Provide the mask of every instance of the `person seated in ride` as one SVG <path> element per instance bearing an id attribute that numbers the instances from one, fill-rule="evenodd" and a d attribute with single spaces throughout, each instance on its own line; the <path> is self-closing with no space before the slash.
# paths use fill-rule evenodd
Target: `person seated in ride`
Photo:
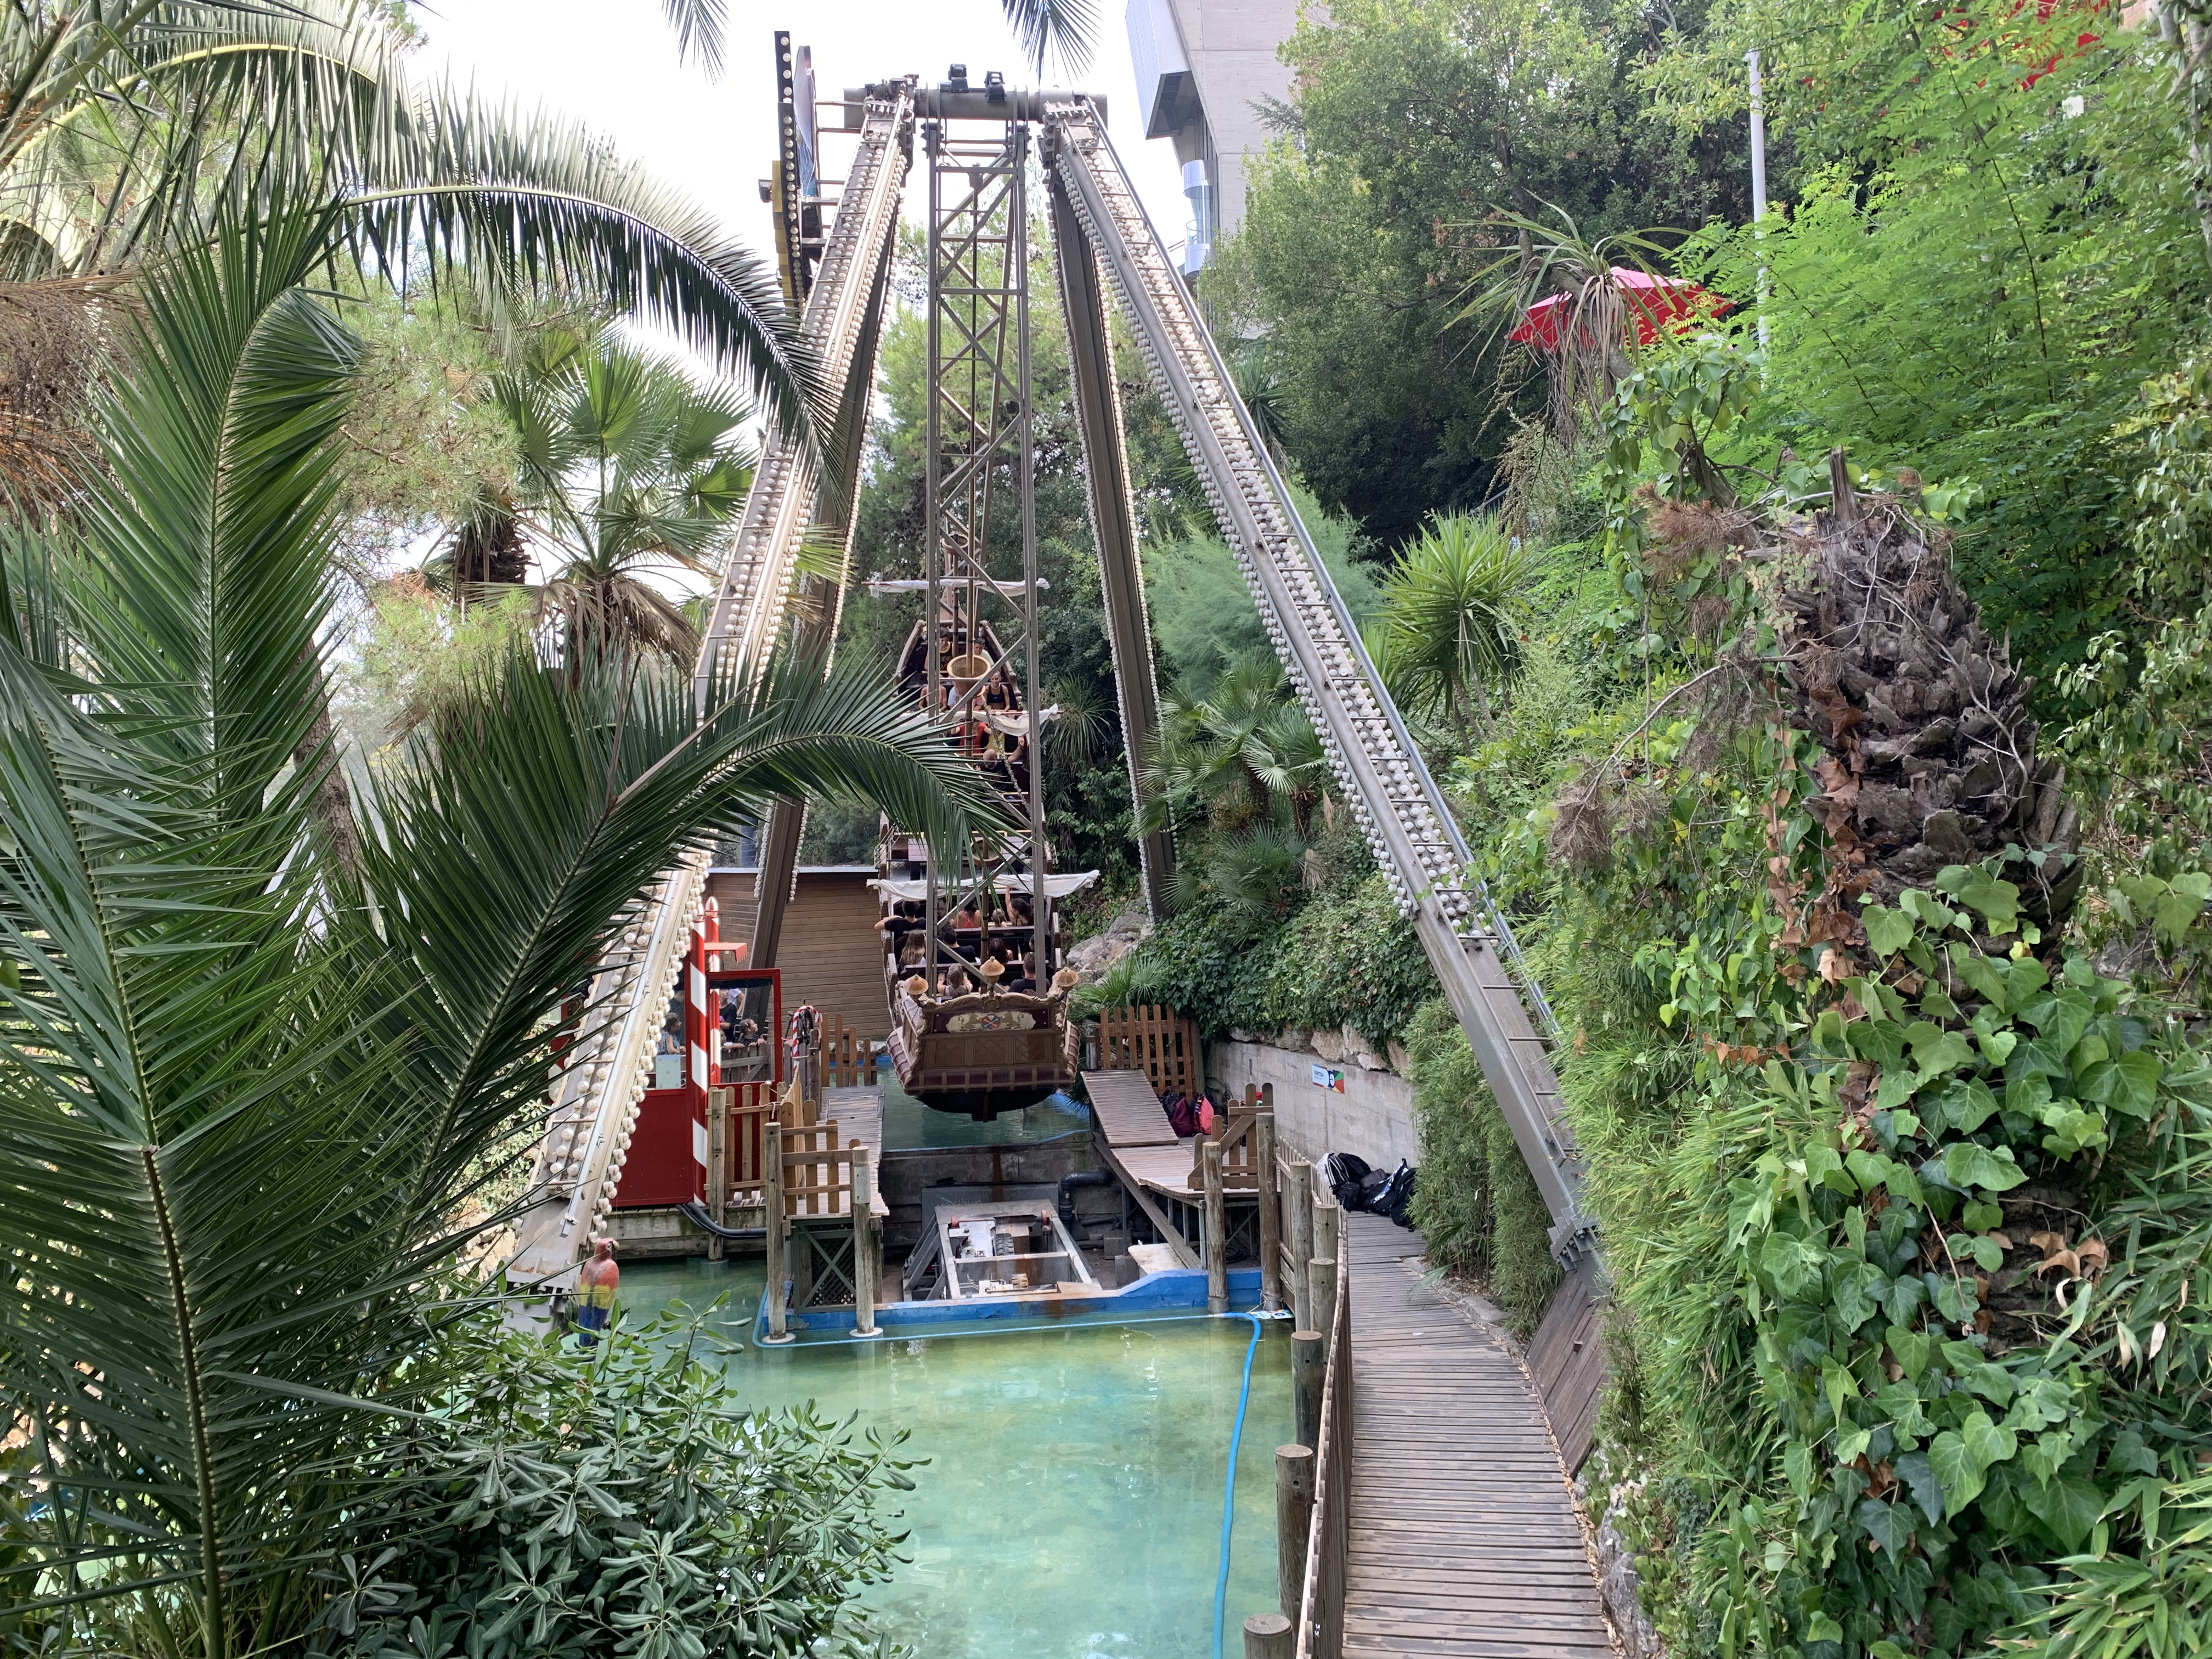
<path id="1" fill-rule="evenodd" d="M 981 925 L 981 918 L 972 900 L 965 902 L 962 909 L 953 917 L 951 925 L 957 930 L 970 930 L 979 928 Z"/>
<path id="2" fill-rule="evenodd" d="M 926 954 L 926 942 L 921 933 L 917 931 L 907 933 L 899 945 L 897 960 L 901 968 L 915 968 L 921 965 Z"/>

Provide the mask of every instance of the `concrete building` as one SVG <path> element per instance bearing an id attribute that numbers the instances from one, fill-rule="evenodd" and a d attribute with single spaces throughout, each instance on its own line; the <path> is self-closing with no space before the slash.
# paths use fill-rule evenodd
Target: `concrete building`
<path id="1" fill-rule="evenodd" d="M 1235 231 L 1243 216 L 1249 165 L 1273 136 L 1261 113 L 1267 100 L 1288 100 L 1291 74 L 1276 52 L 1297 24 L 1298 0 L 1128 0 L 1126 17 L 1146 137 L 1173 139 L 1191 210 L 1183 243 L 1183 270 L 1190 276 L 1204 267 L 1217 236 Z"/>

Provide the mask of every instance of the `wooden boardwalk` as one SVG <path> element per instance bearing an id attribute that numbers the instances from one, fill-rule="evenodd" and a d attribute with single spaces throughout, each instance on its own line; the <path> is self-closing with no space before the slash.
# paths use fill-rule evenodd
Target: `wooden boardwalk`
<path id="1" fill-rule="evenodd" d="M 1354 1430 L 1343 1652 L 1346 1657 L 1431 1656 L 1452 1659 L 1609 1659 L 1612 1649 L 1577 1521 L 1538 1397 L 1510 1354 L 1415 1275 L 1420 1238 L 1382 1218 L 1348 1212 Z"/>

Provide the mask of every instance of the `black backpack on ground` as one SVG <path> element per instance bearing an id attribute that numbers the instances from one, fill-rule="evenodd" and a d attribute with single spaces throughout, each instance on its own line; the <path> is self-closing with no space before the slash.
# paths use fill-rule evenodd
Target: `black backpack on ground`
<path id="1" fill-rule="evenodd" d="M 1413 1225 L 1409 1212 L 1409 1206 L 1415 1189 L 1416 1170 L 1402 1161 L 1389 1177 L 1383 1188 L 1371 1202 L 1370 1207 L 1375 1213 L 1385 1216 L 1401 1227 L 1410 1229 Z"/>
<path id="2" fill-rule="evenodd" d="M 1329 1154 L 1321 1162 L 1321 1173 L 1340 1206 L 1346 1210 L 1361 1209 L 1361 1184 L 1372 1172 L 1370 1165 L 1355 1155 L 1337 1152 Z"/>

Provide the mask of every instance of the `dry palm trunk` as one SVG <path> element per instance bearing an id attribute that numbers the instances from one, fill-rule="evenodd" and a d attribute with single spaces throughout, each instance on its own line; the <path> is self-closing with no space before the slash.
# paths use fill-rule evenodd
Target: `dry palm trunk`
<path id="1" fill-rule="evenodd" d="M 2077 811 L 2066 799 L 2063 769 L 2037 756 L 2037 727 L 2026 706 L 2031 684 L 2011 665 L 2004 642 L 1986 635 L 1941 544 L 1895 496 L 1856 496 L 1839 450 L 1830 457 L 1834 505 L 1796 540 L 1805 563 L 1783 592 L 1786 674 L 1804 722 L 1828 753 L 1817 769 L 1824 789 L 1811 805 L 1830 836 L 1826 879 L 1796 942 L 1825 945 L 1821 976 L 1831 981 L 1879 968 L 1866 951 L 1860 896 L 1892 905 L 1905 888 L 1929 889 L 1945 866 L 1973 864 L 2012 848 L 2042 858 L 2011 860 L 2003 873 L 2021 889 L 2020 913 L 2041 931 L 2037 952 L 2055 972 L 2063 929 L 2082 879 Z M 2051 1173 L 2002 1194 L 2007 1255 L 1985 1289 L 1977 1328 L 1990 1334 L 1993 1352 L 2045 1340 L 2033 1312 L 2048 1312 L 2048 1295 L 2035 1271 L 2043 1250 L 2028 1240 L 2049 1228 L 2065 1235 L 2079 1226 L 2081 1192 L 2061 1173 Z M 1875 1067 L 1862 1060 L 1850 1066 L 1842 1098 L 1858 1115 L 1870 1112 Z M 1981 1002 L 1964 982 L 1946 975 L 1958 1015 L 1942 1023 L 1965 1026 Z M 1988 955 L 2008 954 L 2017 935 L 1975 938 Z"/>
<path id="2" fill-rule="evenodd" d="M 2005 643 L 1985 634 L 1942 547 L 1896 496 L 1856 496 L 1839 450 L 1831 459 L 1835 503 L 1798 542 L 1806 568 L 1781 595 L 1789 623 L 1784 646 L 1788 680 L 1806 724 L 1827 752 L 1814 808 L 1831 836 L 1830 872 L 1810 938 L 1848 947 L 1864 939 L 1856 921 L 1860 895 L 1890 904 L 1905 887 L 1928 888 L 1943 867 L 1976 862 L 2011 848 L 2048 855 L 2039 864 L 2014 862 L 2005 874 L 2022 888 L 2021 909 L 2052 950 L 2081 885 L 2079 814 L 2065 798 L 2063 769 L 2037 756 L 2037 726 L 2026 708 L 2030 683 L 2010 665 Z"/>

